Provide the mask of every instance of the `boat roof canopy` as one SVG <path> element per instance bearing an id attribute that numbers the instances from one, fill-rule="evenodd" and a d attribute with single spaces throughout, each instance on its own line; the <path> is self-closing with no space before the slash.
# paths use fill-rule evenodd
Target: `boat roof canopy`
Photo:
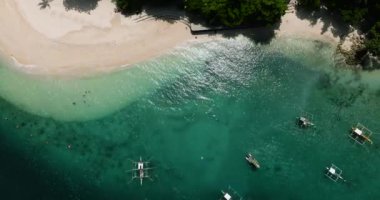
<path id="1" fill-rule="evenodd" d="M 143 162 L 139 162 L 138 165 L 138 169 L 143 169 L 144 167 L 144 166 Z"/>
<path id="2" fill-rule="evenodd" d="M 226 192 L 224 196 L 225 200 L 231 200 L 233 198 L 227 193 Z"/>

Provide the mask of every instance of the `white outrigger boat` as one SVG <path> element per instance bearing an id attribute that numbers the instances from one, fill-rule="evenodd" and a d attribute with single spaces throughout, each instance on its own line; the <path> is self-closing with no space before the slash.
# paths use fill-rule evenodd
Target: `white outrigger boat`
<path id="1" fill-rule="evenodd" d="M 131 172 L 132 172 L 132 179 L 130 180 L 139 179 L 140 179 L 140 185 L 142 185 L 143 181 L 144 178 L 148 178 L 152 180 L 150 176 L 149 175 L 148 171 L 154 168 L 149 167 L 149 162 L 143 161 L 141 157 L 140 156 L 140 160 L 136 162 L 137 161 L 132 161 L 134 168 L 128 171 Z"/>
<path id="2" fill-rule="evenodd" d="M 333 164 L 332 163 L 330 167 L 326 167 L 326 171 L 325 176 L 329 178 L 331 180 L 335 182 L 337 182 L 339 180 L 343 180 L 345 183 L 345 181 L 342 176 L 342 173 L 343 171 L 335 165 Z"/>
<path id="3" fill-rule="evenodd" d="M 229 193 L 222 191 L 223 196 L 222 199 L 225 200 L 232 200 L 232 197 Z"/>
<path id="4" fill-rule="evenodd" d="M 241 200 L 243 199 L 240 194 L 235 191 L 234 189 L 229 186 L 227 190 L 228 191 L 224 191 L 222 190 L 221 192 L 223 196 L 219 199 L 222 200 Z"/>
<path id="5" fill-rule="evenodd" d="M 352 127 L 349 137 L 355 141 L 357 143 L 361 145 L 363 145 L 367 142 L 371 144 L 373 144 L 373 142 L 371 139 L 372 131 L 368 129 L 368 128 L 363 125 L 359 123 L 356 123 L 358 124 L 354 127 Z"/>
<path id="6" fill-rule="evenodd" d="M 252 165 L 256 168 L 259 169 L 260 167 L 260 165 L 258 161 L 253 157 L 251 153 L 248 153 L 245 158 L 248 162 L 248 163 Z"/>

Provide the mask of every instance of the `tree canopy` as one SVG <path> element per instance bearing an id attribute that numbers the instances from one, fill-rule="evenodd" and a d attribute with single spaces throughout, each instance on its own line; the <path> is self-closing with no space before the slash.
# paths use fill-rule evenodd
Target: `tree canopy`
<path id="1" fill-rule="evenodd" d="M 287 8 L 285 0 L 187 0 L 185 3 L 186 9 L 193 12 L 198 13 L 207 19 L 209 23 L 216 24 L 220 24 L 232 27 L 242 25 L 246 25 L 254 22 L 265 23 L 273 23 L 279 20 Z"/>
<path id="2" fill-rule="evenodd" d="M 128 14 L 136 13 L 142 10 L 142 5 L 151 4 L 161 5 L 167 3 L 180 2 L 184 3 L 186 11 L 188 11 L 201 16 L 208 22 L 212 24 L 224 25 L 231 27 L 243 25 L 247 25 L 254 22 L 265 23 L 265 24 L 277 22 L 285 12 L 287 5 L 286 0 L 176 0 L 113 0 L 116 4 L 118 11 Z"/>
<path id="3" fill-rule="evenodd" d="M 368 50 L 372 52 L 376 55 L 380 55 L 380 21 L 379 21 L 372 27 L 368 33 L 366 43 L 365 43 Z"/>
<path id="4" fill-rule="evenodd" d="M 322 5 L 326 7 L 330 12 L 339 14 L 343 20 L 347 23 L 361 29 L 365 33 L 367 33 L 367 38 L 365 42 L 365 45 L 368 50 L 376 55 L 380 56 L 379 45 L 380 35 L 380 1 L 378 0 L 314 0 L 298 0 L 299 5 L 309 9 L 318 10 Z"/>
<path id="5" fill-rule="evenodd" d="M 285 14 L 287 7 L 288 0 L 113 0 L 116 4 L 119 11 L 128 14 L 133 14 L 141 11 L 144 5 L 149 4 L 161 5 L 168 3 L 179 2 L 184 5 L 185 10 L 199 16 L 212 25 L 222 25 L 232 27 L 240 26 L 263 25 L 272 24 L 280 20 L 281 16 Z M 376 55 L 380 56 L 379 45 L 380 35 L 379 37 L 380 9 L 380 0 L 298 0 L 298 5 L 312 11 L 317 10 L 324 6 L 328 12 L 335 13 L 341 16 L 344 21 L 349 24 L 359 28 L 365 33 L 367 33 L 367 37 L 365 44 L 368 50 Z"/>

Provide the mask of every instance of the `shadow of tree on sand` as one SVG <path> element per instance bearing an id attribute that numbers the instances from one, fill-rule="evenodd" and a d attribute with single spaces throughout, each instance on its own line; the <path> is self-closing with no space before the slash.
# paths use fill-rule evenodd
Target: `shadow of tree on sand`
<path id="1" fill-rule="evenodd" d="M 244 27 L 237 31 L 235 30 L 226 30 L 221 32 L 222 36 L 227 38 L 231 38 L 235 37 L 239 35 L 242 35 L 248 38 L 258 44 L 269 44 L 275 37 L 275 31 L 279 29 L 280 23 L 281 22 L 279 22 L 269 26 L 262 26 Z"/>
<path id="2" fill-rule="evenodd" d="M 148 16 L 155 19 L 156 20 L 160 20 L 165 21 L 172 24 L 179 21 L 184 21 L 186 17 L 185 12 L 186 11 L 176 8 L 178 7 L 172 6 L 161 6 L 163 7 L 155 6 L 150 6 L 148 7 L 147 7 L 143 10 L 146 14 Z"/>
<path id="3" fill-rule="evenodd" d="M 201 24 L 206 27 L 209 25 L 204 24 L 204 20 L 199 17 L 195 17 L 185 12 L 182 4 L 178 3 L 174 3 L 170 5 L 161 5 L 153 4 L 140 9 L 139 9 L 125 13 L 120 11 L 123 15 L 127 17 L 143 12 L 136 20 L 136 22 L 148 20 L 160 20 L 165 21 L 169 23 L 173 23 L 180 22 L 185 24 L 190 28 L 190 23 L 193 22 Z M 221 29 L 202 32 L 193 32 L 193 35 L 197 35 L 204 34 L 212 35 L 216 33 L 220 34 L 224 37 L 229 38 L 237 37 L 239 35 L 243 35 L 251 39 L 257 43 L 264 44 L 270 43 L 270 42 L 275 36 L 275 31 L 280 27 L 280 22 L 270 26 L 264 26 L 260 24 L 254 26 L 244 27 L 231 28 L 225 27 Z M 63 0 L 63 4 L 67 10 L 75 10 L 79 12 L 84 12 L 89 13 L 97 7 L 100 0 Z M 55 0 L 42 0 L 39 4 L 42 10 L 44 8 L 50 7 L 49 3 Z"/>
<path id="4" fill-rule="evenodd" d="M 143 8 L 143 12 L 146 13 L 140 17 L 137 21 L 152 20 L 160 20 L 165 21 L 169 23 L 173 23 L 180 22 L 186 24 L 190 31 L 191 23 L 200 24 L 205 27 L 210 27 L 211 31 L 197 32 L 192 32 L 193 36 L 202 35 L 209 35 L 220 34 L 226 38 L 233 38 L 241 35 L 245 36 L 249 38 L 257 43 L 264 44 L 270 43 L 270 42 L 275 36 L 275 31 L 280 27 L 280 22 L 270 26 L 264 26 L 260 24 L 254 26 L 233 28 L 224 27 L 216 30 L 212 30 L 213 28 L 207 24 L 206 24 L 204 19 L 190 14 L 181 9 L 176 6 L 151 6 Z M 123 14 L 127 17 L 128 15 Z"/>
<path id="5" fill-rule="evenodd" d="M 332 33 L 335 37 L 339 37 L 342 39 L 348 35 L 351 31 L 350 26 L 342 20 L 340 16 L 338 14 L 329 12 L 327 9 L 321 8 L 321 10 L 317 11 L 313 11 L 305 10 L 305 9 L 298 6 L 296 8 L 296 16 L 301 19 L 304 19 L 310 21 L 311 25 L 315 25 L 319 20 L 323 23 L 323 28 L 322 26 L 321 34 L 325 33 L 330 28 Z"/>
<path id="6" fill-rule="evenodd" d="M 100 0 L 63 0 L 63 4 L 66 10 L 75 10 L 79 12 L 84 12 L 89 13 L 97 7 Z M 50 2 L 55 1 L 53 0 L 41 0 L 41 2 L 37 4 L 39 5 L 41 10 L 42 9 L 50 8 Z"/>
<path id="7" fill-rule="evenodd" d="M 50 2 L 54 0 L 41 0 L 40 4 L 39 2 L 38 5 L 39 7 L 40 5 L 40 9 L 43 9 L 50 8 Z"/>
<path id="8" fill-rule="evenodd" d="M 63 3 L 63 4 L 67 10 L 75 10 L 79 12 L 83 12 L 90 13 L 90 11 L 94 10 L 98 5 L 98 2 L 101 0 L 64 0 Z"/>
<path id="9" fill-rule="evenodd" d="M 144 3 L 134 5 L 135 7 L 130 8 L 127 10 L 122 10 L 116 9 L 117 12 L 119 12 L 126 17 L 129 17 L 135 15 L 141 15 L 137 21 L 152 20 L 158 20 L 167 22 L 172 24 L 177 22 L 181 22 L 185 23 L 186 19 L 186 14 L 182 4 L 178 2 L 183 2 L 180 0 L 169 0 L 166 2 L 161 0 L 157 0 L 157 2 L 146 3 L 146 5 L 142 4 Z"/>
<path id="10" fill-rule="evenodd" d="M 195 25 L 195 29 L 196 30 L 192 29 L 192 35 L 212 35 L 219 34 L 223 36 L 221 37 L 228 38 L 234 38 L 240 35 L 242 35 L 259 44 L 269 44 L 275 36 L 275 31 L 279 29 L 281 21 L 278 22 L 272 25 L 267 25 L 260 23 L 249 25 L 245 25 L 237 27 L 215 26 L 208 24 L 202 17 L 191 15 L 189 15 L 189 22 L 191 22 L 191 26 Z M 197 31 L 197 26 L 206 28 L 203 30 Z"/>

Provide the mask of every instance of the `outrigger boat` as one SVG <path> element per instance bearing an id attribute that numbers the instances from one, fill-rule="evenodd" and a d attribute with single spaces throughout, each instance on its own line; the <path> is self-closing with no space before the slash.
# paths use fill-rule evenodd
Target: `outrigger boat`
<path id="1" fill-rule="evenodd" d="M 301 112 L 301 114 L 296 119 L 296 124 L 301 128 L 307 128 L 312 127 L 314 126 L 313 119 L 313 115 L 307 112 Z"/>
<path id="2" fill-rule="evenodd" d="M 329 178 L 331 180 L 335 182 L 339 181 L 337 180 L 341 180 L 345 181 L 342 176 L 342 170 L 333 164 L 332 163 L 330 167 L 326 167 L 326 171 L 325 176 Z"/>
<path id="3" fill-rule="evenodd" d="M 132 161 L 134 168 L 128 171 L 131 172 L 132 172 L 132 179 L 130 180 L 139 179 L 140 179 L 140 185 L 142 185 L 143 181 L 144 178 L 148 178 L 152 180 L 150 176 L 149 175 L 149 170 L 154 169 L 149 167 L 149 162 L 144 162 L 140 156 L 140 160 L 136 162 L 137 161 Z"/>
<path id="4" fill-rule="evenodd" d="M 232 198 L 232 197 L 229 193 L 225 192 L 222 190 L 223 198 L 221 199 L 226 200 L 231 200 Z"/>
<path id="5" fill-rule="evenodd" d="M 305 117 L 299 117 L 297 118 L 298 122 L 297 122 L 300 127 L 305 128 L 310 127 L 315 125 L 307 118 Z"/>
<path id="6" fill-rule="evenodd" d="M 307 112 L 300 112 L 302 113 L 298 116 L 296 121 L 297 125 L 301 128 L 307 128 L 312 127 L 314 126 L 313 119 L 314 118 L 313 115 Z"/>
<path id="7" fill-rule="evenodd" d="M 253 157 L 251 153 L 248 153 L 245 158 L 248 162 L 248 163 L 252 165 L 256 168 L 259 169 L 260 167 L 260 165 L 258 161 Z"/>
<path id="8" fill-rule="evenodd" d="M 233 189 L 229 186 L 227 190 L 227 192 L 226 192 L 222 190 L 221 192 L 223 196 L 219 199 L 222 200 L 242 200 L 242 198 L 239 193 L 238 193 Z"/>
<path id="9" fill-rule="evenodd" d="M 371 134 L 372 136 L 372 131 L 367 128 L 363 125 L 359 123 L 354 127 L 352 127 L 350 136 L 353 140 L 362 145 L 366 142 L 370 142 L 368 143 L 373 144 L 373 142 L 370 138 Z"/>

